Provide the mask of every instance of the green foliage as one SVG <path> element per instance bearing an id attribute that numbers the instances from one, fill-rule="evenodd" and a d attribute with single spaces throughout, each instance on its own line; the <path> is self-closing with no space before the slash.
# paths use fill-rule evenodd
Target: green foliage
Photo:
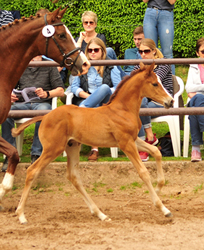
<path id="1" fill-rule="evenodd" d="M 83 29 L 81 21 L 81 16 L 84 11 L 91 10 L 95 12 L 98 16 L 98 26 L 96 30 L 99 33 L 104 33 L 107 41 L 107 45 L 114 48 L 118 57 L 123 58 L 125 49 L 133 47 L 134 45 L 132 37 L 132 33 L 135 27 L 142 25 L 145 12 L 147 5 L 141 0 L 120 0 L 116 1 L 108 0 L 104 1 L 100 0 L 91 0 L 87 1 L 83 0 L 69 0 L 71 1 L 60 0 L 54 4 L 49 0 L 5 0 L 1 5 L 2 9 L 11 10 L 20 10 L 22 16 L 27 16 L 34 15 L 39 8 L 46 8 L 52 11 L 60 6 L 64 7 L 68 5 L 68 9 L 65 14 L 63 20 L 69 28 L 73 36 L 76 38 Z M 196 40 L 203 36 L 204 24 L 203 18 L 204 12 L 202 1 L 198 0 L 184 0 L 175 2 L 174 17 L 175 30 L 174 41 L 174 57 L 178 58 L 183 57 L 187 58 L 196 57 L 195 48 Z"/>

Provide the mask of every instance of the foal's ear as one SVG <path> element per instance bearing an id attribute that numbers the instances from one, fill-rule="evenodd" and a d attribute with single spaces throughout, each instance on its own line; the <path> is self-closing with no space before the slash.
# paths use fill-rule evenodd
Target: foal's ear
<path id="1" fill-rule="evenodd" d="M 143 70 L 145 69 L 145 65 L 141 62 L 140 62 L 139 66 L 140 64 L 140 69 Z"/>
<path id="2" fill-rule="evenodd" d="M 154 62 L 150 65 L 149 70 L 150 72 L 154 70 L 155 63 Z"/>

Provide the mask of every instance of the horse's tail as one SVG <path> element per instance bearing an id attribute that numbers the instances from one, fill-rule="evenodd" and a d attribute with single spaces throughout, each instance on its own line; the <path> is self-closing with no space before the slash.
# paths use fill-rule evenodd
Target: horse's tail
<path id="1" fill-rule="evenodd" d="M 38 116 L 36 117 L 35 117 L 23 123 L 17 128 L 13 128 L 11 132 L 12 132 L 12 136 L 15 137 L 16 137 L 26 128 L 30 125 L 36 122 L 41 121 L 42 121 L 43 117 L 44 116 Z"/>

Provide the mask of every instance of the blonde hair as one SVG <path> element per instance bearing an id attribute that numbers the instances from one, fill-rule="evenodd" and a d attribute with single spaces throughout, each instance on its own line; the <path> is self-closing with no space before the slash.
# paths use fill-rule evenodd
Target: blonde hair
<path id="1" fill-rule="evenodd" d="M 81 20 L 83 24 L 85 17 L 89 17 L 93 19 L 93 20 L 97 25 L 98 17 L 97 19 L 97 14 L 91 11 L 85 11 L 82 15 L 82 16 Z"/>
<path id="2" fill-rule="evenodd" d="M 104 43 L 100 38 L 96 37 L 92 39 L 88 42 L 88 43 L 85 50 L 85 54 L 88 60 L 90 60 L 90 57 L 88 51 L 90 44 L 94 43 L 98 45 L 99 46 L 100 46 L 102 53 L 102 55 L 101 60 L 105 60 L 106 58 L 107 53 L 106 51 L 106 47 Z M 104 67 L 105 66 L 99 66 L 99 67 L 98 71 L 101 77 L 103 77 Z"/>
<path id="3" fill-rule="evenodd" d="M 141 40 L 141 44 L 139 45 L 143 45 L 148 47 L 152 50 L 155 50 L 156 52 L 154 56 L 155 59 L 159 59 L 164 57 L 161 51 L 157 48 L 155 43 L 152 39 L 146 38 L 145 38 Z"/>

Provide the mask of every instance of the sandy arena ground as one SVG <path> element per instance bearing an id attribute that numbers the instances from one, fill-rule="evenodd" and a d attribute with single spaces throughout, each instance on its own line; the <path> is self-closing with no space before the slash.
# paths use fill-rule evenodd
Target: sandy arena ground
<path id="1" fill-rule="evenodd" d="M 23 189 L 26 173 L 26 164 L 19 164 L 15 176 L 14 190 L 8 193 L 2 202 L 5 209 L 0 215 L 0 250 L 28 250 L 32 249 L 41 250 L 47 249 L 52 250 L 75 250 L 79 249 L 88 250 L 157 250 L 191 250 L 204 249 L 204 163 L 193 163 L 188 162 L 162 162 L 166 179 L 166 184 L 160 196 L 164 204 L 173 214 L 173 218 L 165 218 L 152 204 L 146 187 L 142 182 L 131 163 L 127 162 L 97 163 L 80 163 L 79 172 L 84 185 L 87 191 L 102 211 L 113 220 L 103 222 L 91 215 L 89 210 L 80 195 L 66 178 L 66 165 L 62 163 L 52 163 L 40 176 L 32 188 L 26 205 L 25 214 L 28 220 L 28 225 L 20 225 L 15 213 Z M 152 183 L 156 182 L 156 169 L 154 161 L 145 163 L 152 177 Z M 0 183 L 5 175 L 0 172 Z"/>

